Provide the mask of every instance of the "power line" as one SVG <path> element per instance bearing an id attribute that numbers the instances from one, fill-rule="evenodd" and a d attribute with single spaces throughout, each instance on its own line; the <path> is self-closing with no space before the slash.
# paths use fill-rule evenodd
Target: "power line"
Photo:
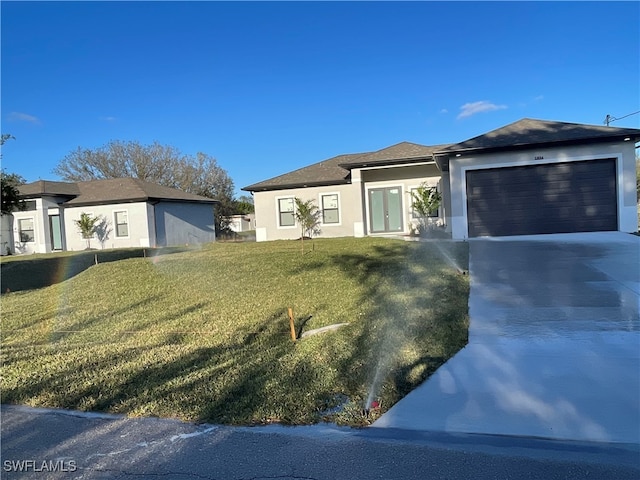
<path id="1" fill-rule="evenodd" d="M 615 121 L 640 113 L 640 110 L 617 118 L 612 116 L 608 114 L 606 115 L 604 123 L 608 126 L 609 126 L 609 124 Z"/>

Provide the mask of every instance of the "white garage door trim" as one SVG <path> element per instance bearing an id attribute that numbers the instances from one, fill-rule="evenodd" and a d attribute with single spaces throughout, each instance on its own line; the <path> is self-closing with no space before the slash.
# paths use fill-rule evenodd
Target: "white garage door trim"
<path id="1" fill-rule="evenodd" d="M 502 162 L 484 163 L 480 165 L 469 165 L 460 167 L 461 177 L 460 181 L 462 200 L 462 220 L 464 223 L 465 238 L 469 238 L 468 212 L 467 209 L 467 184 L 466 177 L 468 171 L 496 168 L 505 168 L 519 166 L 528 166 L 594 160 L 615 159 L 617 179 L 617 213 L 618 229 L 620 228 L 621 214 L 622 216 L 621 206 L 623 203 L 624 194 L 622 186 L 623 184 L 623 170 L 622 153 L 618 152 L 613 153 L 577 156 L 573 157 L 534 158 L 538 156 L 542 157 L 544 153 L 538 155 L 533 153 L 534 159 L 530 161 L 523 160 L 508 162 Z"/>

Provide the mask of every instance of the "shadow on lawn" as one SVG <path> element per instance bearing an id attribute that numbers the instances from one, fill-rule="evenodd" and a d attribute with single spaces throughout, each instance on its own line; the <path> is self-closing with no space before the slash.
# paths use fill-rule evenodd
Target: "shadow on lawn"
<path id="1" fill-rule="evenodd" d="M 94 250 L 62 255 L 55 254 L 39 256 L 32 258 L 28 256 L 15 257 L 0 263 L 0 293 L 37 289 L 46 287 L 69 279 L 96 264 L 96 256 L 99 263 L 103 263 L 147 256 L 163 255 L 187 251 L 188 247 L 164 247 L 160 248 L 139 248 L 119 250 Z"/>
<path id="2" fill-rule="evenodd" d="M 367 307 L 368 313 L 355 337 L 351 354 L 340 362 L 339 367 L 342 378 L 348 379 L 351 398 L 364 401 L 370 389 L 388 408 L 420 384 L 468 342 L 468 277 L 464 277 L 448 264 L 434 245 L 426 243 L 398 243 L 376 246 L 374 254 L 346 253 L 333 257 L 333 263 L 365 288 L 360 301 Z M 468 265 L 468 245 L 448 243 L 450 254 L 457 258 L 462 265 Z"/>
<path id="3" fill-rule="evenodd" d="M 25 378 L 3 390 L 3 402 L 44 404 L 63 408 L 174 417 L 178 411 L 183 419 L 226 424 L 311 423 L 318 421 L 336 394 L 347 395 L 354 402 L 364 402 L 377 370 L 383 374 L 378 396 L 387 409 L 414 388 L 467 343 L 467 321 L 468 281 L 445 264 L 432 245 L 391 242 L 380 246 L 371 254 L 345 253 L 332 256 L 328 264 L 309 262 L 299 268 L 304 271 L 337 267 L 365 288 L 360 300 L 367 316 L 328 336 L 316 336 L 295 343 L 291 341 L 286 307 L 278 308 L 258 323 L 238 327 L 223 338 L 191 342 L 185 335 L 159 334 L 150 345 L 116 341 L 95 345 L 53 345 L 41 353 L 40 363 L 63 366 L 57 369 L 39 369 L 36 376 Z M 31 361 L 32 351 L 28 348 L 16 348 L 5 352 L 5 359 L 14 364 Z M 332 391 L 336 384 L 326 373 L 331 369 L 342 391 Z M 299 312 L 298 327 L 303 329 L 307 312 Z M 203 307 L 195 304 L 184 307 L 186 312 Z M 62 353 L 66 358 L 62 364 L 58 358 Z"/>
<path id="4" fill-rule="evenodd" d="M 60 408 L 121 413 L 134 413 L 174 417 L 178 411 L 185 420 L 234 424 L 261 424 L 274 422 L 299 423 L 302 415 L 306 424 L 318 420 L 314 416 L 319 399 L 310 398 L 308 404 L 301 408 L 299 398 L 305 398 L 307 386 L 318 378 L 314 368 L 322 368 L 297 359 L 295 368 L 283 368 L 283 361 L 296 347 L 289 337 L 286 310 L 282 308 L 275 311 L 251 332 L 241 328 L 232 334 L 232 339 L 207 348 L 198 343 L 184 342 L 184 336 L 169 332 L 159 337 L 154 345 L 134 346 L 114 343 L 93 348 L 80 345 L 76 347 L 68 344 L 61 350 L 56 349 L 54 343 L 44 356 L 57 356 L 62 351 L 70 358 L 80 354 L 76 364 L 67 364 L 64 369 L 39 374 L 37 379 L 26 379 L 14 388 L 4 388 L 3 403 L 31 403 L 32 399 L 46 397 L 46 404 Z M 28 359 L 30 353 L 26 349 L 12 353 L 14 363 Z M 288 385 L 286 391 L 280 385 Z"/>

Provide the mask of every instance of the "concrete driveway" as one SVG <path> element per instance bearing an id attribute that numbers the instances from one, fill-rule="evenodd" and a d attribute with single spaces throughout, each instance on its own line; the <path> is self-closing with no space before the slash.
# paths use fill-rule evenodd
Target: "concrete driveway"
<path id="1" fill-rule="evenodd" d="M 616 232 L 470 240 L 470 268 L 471 286 L 469 303 L 470 321 L 469 344 L 422 385 L 384 414 L 373 426 L 414 430 L 526 436 L 602 442 L 640 443 L 640 237 Z"/>

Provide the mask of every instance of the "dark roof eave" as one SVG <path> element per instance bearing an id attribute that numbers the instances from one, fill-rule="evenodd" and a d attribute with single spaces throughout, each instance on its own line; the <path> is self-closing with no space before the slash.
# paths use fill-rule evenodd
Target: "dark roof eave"
<path id="1" fill-rule="evenodd" d="M 109 201 L 97 201 L 75 202 L 70 203 L 68 202 L 63 203 L 63 206 L 68 207 L 102 206 L 109 205 L 115 205 L 145 202 L 164 202 L 187 203 L 193 203 L 214 204 L 221 203 L 217 200 L 209 199 L 207 201 L 190 199 L 173 199 L 163 198 L 141 197 L 139 198 L 116 199 Z"/>
<path id="2" fill-rule="evenodd" d="M 202 200 L 198 199 L 182 199 L 162 198 L 150 197 L 145 201 L 158 202 L 168 202 L 191 203 L 214 204 L 219 204 L 220 202 L 219 200 L 211 199 L 206 199 Z"/>
<path id="3" fill-rule="evenodd" d="M 340 167 L 350 170 L 354 168 L 376 167 L 381 166 L 381 167 L 388 166 L 395 166 L 401 164 L 426 163 L 435 163 L 431 155 L 427 157 L 398 159 L 386 160 L 378 161 L 360 162 L 339 164 Z"/>
<path id="4" fill-rule="evenodd" d="M 351 183 L 349 179 L 345 179 L 340 181 L 305 182 L 286 184 L 278 184 L 264 185 L 256 184 L 241 188 L 242 191 L 254 192 L 263 191 L 270 191 L 291 189 L 298 188 L 303 188 L 349 184 Z"/>
<path id="5" fill-rule="evenodd" d="M 453 154 L 482 153 L 489 153 L 503 151 L 523 150 L 558 146 L 601 143 L 607 143 L 626 138 L 631 138 L 635 143 L 640 139 L 640 135 L 636 136 L 625 134 L 602 137 L 598 137 L 583 139 L 576 139 L 555 141 L 531 143 L 527 143 L 511 145 L 488 147 L 479 147 L 452 149 L 434 152 L 434 156 L 438 157 L 443 156 L 449 156 Z"/>
<path id="6" fill-rule="evenodd" d="M 22 194 L 18 195 L 18 198 L 23 200 L 39 198 L 46 197 L 57 197 L 61 198 L 72 199 L 78 196 L 77 194 L 69 194 L 49 193 L 32 193 L 28 194 Z"/>

